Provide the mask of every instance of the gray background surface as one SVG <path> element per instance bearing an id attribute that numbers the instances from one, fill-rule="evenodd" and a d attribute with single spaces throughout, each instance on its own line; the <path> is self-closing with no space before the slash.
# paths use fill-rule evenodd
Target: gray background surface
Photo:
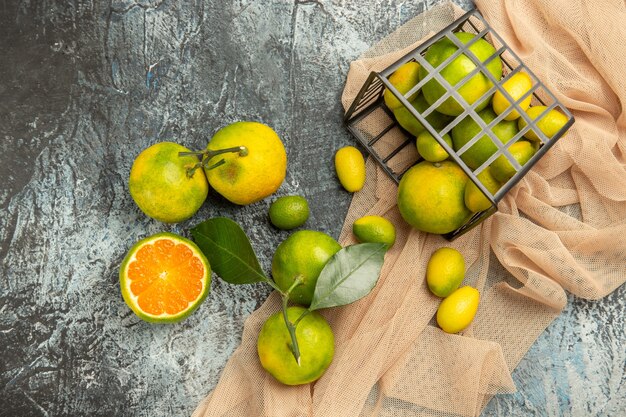
<path id="1" fill-rule="evenodd" d="M 312 204 L 308 225 L 337 237 L 350 200 L 333 176 L 332 155 L 338 147 L 353 143 L 342 124 L 339 99 L 350 61 L 379 39 L 435 2 L 334 0 L 306 1 L 100 1 L 4 0 L 0 4 L 0 283 L 0 416 L 186 416 L 216 384 L 224 364 L 239 342 L 244 320 L 269 294 L 267 286 L 231 286 L 215 279 L 208 300 L 185 322 L 160 327 L 142 322 L 129 311 L 119 294 L 118 267 L 129 246 L 144 236 L 166 230 L 187 235 L 189 227 L 210 216 L 227 215 L 242 223 L 256 246 L 262 264 L 267 271 L 273 250 L 288 234 L 271 228 L 266 217 L 269 200 L 243 208 L 233 206 L 212 192 L 206 204 L 192 220 L 171 227 L 144 217 L 127 193 L 127 176 L 134 157 L 144 148 L 160 140 L 173 140 L 191 148 L 202 149 L 215 129 L 237 120 L 258 120 L 273 126 L 285 141 L 289 158 L 288 175 L 278 194 L 302 193 Z M 542 335 L 513 374 L 519 393 L 493 398 L 484 416 L 626 416 L 624 306 L 625 286 L 596 303 L 572 298 L 565 311 Z"/>

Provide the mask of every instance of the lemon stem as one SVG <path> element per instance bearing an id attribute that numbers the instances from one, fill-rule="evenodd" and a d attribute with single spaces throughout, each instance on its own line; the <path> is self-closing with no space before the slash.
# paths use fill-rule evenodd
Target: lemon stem
<path id="1" fill-rule="evenodd" d="M 290 321 L 287 314 L 287 310 L 289 298 L 289 295 L 294 288 L 303 283 L 303 279 L 302 275 L 296 276 L 292 285 L 284 292 L 281 291 L 282 303 L 282 312 L 285 323 L 291 338 L 292 344 L 291 350 L 299 367 L 301 363 L 300 360 L 300 353 L 298 344 L 296 336 L 296 326 L 302 316 L 297 320 L 295 324 Z"/>
<path id="2" fill-rule="evenodd" d="M 203 151 L 199 151 L 179 152 L 178 157 L 191 156 L 196 156 L 200 158 L 200 161 L 191 166 L 187 167 L 187 175 L 190 179 L 198 168 L 203 168 L 210 170 L 224 164 L 226 160 L 222 159 L 213 165 L 208 165 L 209 160 L 216 156 L 227 153 L 238 153 L 242 157 L 248 156 L 248 149 L 244 146 L 238 146 L 229 148 L 214 150 L 207 149 Z"/>
<path id="3" fill-rule="evenodd" d="M 293 323 L 294 327 L 297 327 L 298 324 L 304 317 L 310 313 L 311 313 L 311 310 L 307 309 L 299 316 L 297 320 Z"/>

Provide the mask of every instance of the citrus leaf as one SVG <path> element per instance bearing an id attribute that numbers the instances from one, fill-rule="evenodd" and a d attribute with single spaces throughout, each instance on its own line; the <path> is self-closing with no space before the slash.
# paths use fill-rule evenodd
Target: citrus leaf
<path id="1" fill-rule="evenodd" d="M 354 302 L 367 295 L 377 283 L 384 260 L 384 255 L 388 246 L 382 243 L 363 243 L 346 247 L 337 252 L 326 264 L 318 278 L 313 297 L 309 310 L 313 310 L 344 305 Z"/>
<path id="2" fill-rule="evenodd" d="M 248 238 L 237 222 L 224 217 L 217 217 L 205 221 L 192 228 L 191 232 L 195 241 L 209 261 L 211 267 L 221 279 L 232 284 L 246 284 L 264 281 L 269 281 L 263 272 Z"/>

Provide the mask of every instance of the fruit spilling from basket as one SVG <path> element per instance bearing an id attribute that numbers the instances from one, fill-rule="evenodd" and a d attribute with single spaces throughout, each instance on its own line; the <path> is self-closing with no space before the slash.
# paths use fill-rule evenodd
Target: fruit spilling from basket
<path id="1" fill-rule="evenodd" d="M 456 30 L 467 27 L 462 23 L 454 28 L 444 30 L 380 73 L 373 73 L 346 114 L 348 128 L 399 185 L 398 206 L 403 218 L 416 229 L 453 238 L 467 230 L 495 211 L 498 202 L 566 131 L 573 122 L 571 115 L 491 29 L 479 30 L 471 23 L 477 34 Z M 413 140 L 418 158 L 411 166 L 394 167 L 392 161 Z M 395 149 L 385 156 L 374 145 L 389 133 L 392 137 L 395 131 L 403 132 L 398 147 L 392 138 L 385 144 Z M 359 123 L 369 126 L 384 123 L 375 110 L 382 107 L 392 124 L 382 126 L 380 134 L 360 130 Z M 378 122 L 369 122 L 368 117 L 378 118 Z M 498 42 L 504 46 L 496 49 Z"/>

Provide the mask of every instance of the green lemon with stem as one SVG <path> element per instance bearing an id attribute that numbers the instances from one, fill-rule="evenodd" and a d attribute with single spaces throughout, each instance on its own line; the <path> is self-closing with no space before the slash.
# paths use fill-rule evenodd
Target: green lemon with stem
<path id="1" fill-rule="evenodd" d="M 419 73 L 420 65 L 416 62 L 412 61 L 404 64 L 397 69 L 388 79 L 391 84 L 403 95 L 410 91 L 419 81 Z M 396 96 L 390 91 L 386 89 L 384 93 L 384 101 L 388 108 L 392 110 L 392 111 L 403 106 Z M 408 98 L 409 101 L 415 98 L 419 92 L 418 92 Z"/>
<path id="2" fill-rule="evenodd" d="M 160 142 L 145 149 L 136 157 L 131 168 L 128 185 L 131 196 L 143 213 L 150 217 L 165 223 L 174 223 L 183 221 L 193 216 L 202 205 L 207 196 L 209 188 L 204 172 L 200 169 L 191 170 L 199 161 L 196 155 L 179 156 L 179 152 L 191 152 L 187 148 L 172 142 Z"/>
<path id="3" fill-rule="evenodd" d="M 494 85 L 488 77 L 479 71 L 465 83 L 456 90 L 467 104 L 472 104 L 479 100 Z M 464 54 L 461 54 L 440 70 L 441 76 L 453 87 L 473 71 L 477 67 L 472 59 Z M 454 42 L 446 37 L 429 47 L 424 57 L 435 69 L 459 49 Z M 427 102 L 432 105 L 447 92 L 446 88 L 433 78 L 428 81 L 421 89 Z M 484 62 L 497 52 L 495 48 L 484 39 L 479 39 L 468 48 L 478 59 Z M 463 103 L 459 103 L 455 98 L 450 97 L 436 108 L 441 113 L 453 116 L 460 115 L 464 109 Z M 498 55 L 487 63 L 486 68 L 497 81 L 502 77 L 502 62 Z M 458 32 L 453 35 L 462 43 L 466 44 L 476 37 L 472 33 Z M 490 101 L 490 97 L 486 97 L 474 108 L 478 111 L 486 107 Z M 421 67 L 419 72 L 421 81 L 429 74 L 425 67 Z"/>
<path id="4" fill-rule="evenodd" d="M 421 132 L 425 131 L 425 128 L 417 118 L 413 116 L 407 107 L 401 106 L 393 111 L 395 117 L 401 127 L 402 127 L 414 136 L 418 136 Z M 439 131 L 445 127 L 452 119 L 452 117 L 440 113 L 435 110 L 426 117 L 426 121 L 434 128 Z M 425 112 L 430 106 L 421 93 L 418 96 L 409 102 L 416 111 L 421 114 Z"/>
<path id="5" fill-rule="evenodd" d="M 277 247 L 272 260 L 272 275 L 275 282 L 282 291 L 287 291 L 299 276 L 303 282 L 293 288 L 289 297 L 292 302 L 305 306 L 309 306 L 312 300 L 317 280 L 322 270 L 330 258 L 341 249 L 340 244 L 330 236 L 322 232 L 309 230 L 301 230 L 292 234 Z"/>
<path id="6" fill-rule="evenodd" d="M 320 378 L 332 362 L 334 354 L 334 336 L 331 328 L 323 316 L 316 312 L 309 312 L 304 308 L 295 306 L 287 308 L 287 318 L 292 323 L 297 323 L 295 333 L 300 353 L 300 364 L 296 362 L 292 348 L 292 340 L 284 319 L 282 312 L 278 312 L 269 317 L 262 326 L 257 342 L 257 352 L 262 367 L 278 381 L 287 385 L 298 385 L 310 383 Z"/>

